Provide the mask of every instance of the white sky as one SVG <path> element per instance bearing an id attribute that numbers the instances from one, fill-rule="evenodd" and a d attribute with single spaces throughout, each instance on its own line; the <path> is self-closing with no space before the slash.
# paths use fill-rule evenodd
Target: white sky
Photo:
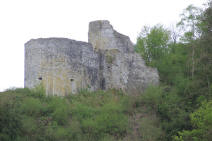
<path id="1" fill-rule="evenodd" d="M 119 32 L 129 36 L 134 43 L 136 42 L 136 38 L 141 29 L 145 25 L 149 25 L 151 26 L 160 23 L 167 26 L 176 23 L 179 19 L 179 14 L 190 4 L 201 7 L 205 0 L 0 0 L 0 91 L 13 87 L 23 87 L 24 83 L 24 43 L 33 38 L 46 37 L 65 37 L 77 40 L 87 41 L 88 27 L 89 22 L 95 20 L 109 20 L 115 29 Z"/>

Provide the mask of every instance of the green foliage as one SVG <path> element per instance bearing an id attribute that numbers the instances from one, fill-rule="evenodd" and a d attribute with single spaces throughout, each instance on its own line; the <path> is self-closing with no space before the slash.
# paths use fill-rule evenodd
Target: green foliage
<path id="1" fill-rule="evenodd" d="M 167 134 L 166 136 L 168 140 L 170 138 L 182 129 L 186 128 L 189 126 L 186 119 L 188 118 L 188 115 L 182 105 L 182 107 L 178 106 L 183 104 L 182 101 L 181 97 L 177 95 L 177 93 L 176 89 L 172 89 L 169 87 L 160 87 L 150 86 L 141 97 L 141 102 L 148 108 L 156 112 L 160 118 L 161 125 L 164 130 Z"/>
<path id="2" fill-rule="evenodd" d="M 28 97 L 30 98 L 25 98 L 22 102 L 21 106 L 20 110 L 21 108 L 21 113 L 31 116 L 38 116 L 41 112 L 43 108 L 42 104 L 39 99 L 34 99 L 36 98 Z"/>
<path id="3" fill-rule="evenodd" d="M 20 116 L 21 115 L 16 114 L 16 110 L 14 109 L 14 105 L 11 103 L 5 103 L 8 101 L 1 101 L 0 104 L 0 140 L 4 141 L 5 140 L 13 140 L 17 137 L 20 132 L 21 125 Z"/>
<path id="4" fill-rule="evenodd" d="M 69 117 L 71 113 L 70 108 L 71 105 L 70 104 L 67 100 L 60 97 L 51 97 L 47 104 L 48 108 L 48 112 L 52 114 L 51 115 L 52 119 L 58 123 L 60 125 L 65 125 L 68 121 Z"/>
<path id="5" fill-rule="evenodd" d="M 182 41 L 187 42 L 191 42 L 196 39 L 200 36 L 200 32 L 201 32 L 198 25 L 200 24 L 200 18 L 202 11 L 201 9 L 192 5 L 189 5 L 183 12 L 181 15 L 181 21 L 176 25 L 179 27 L 183 30 L 184 34 L 181 38 Z"/>
<path id="6" fill-rule="evenodd" d="M 127 131 L 128 124 L 127 123 L 128 118 L 127 117 L 124 113 L 125 108 L 121 101 L 126 97 L 122 95 L 124 94 L 117 94 L 110 92 L 106 93 L 101 91 L 97 92 L 89 93 L 83 93 L 78 95 L 76 101 L 72 101 L 74 102 L 72 108 L 72 114 L 74 118 L 79 120 L 82 124 L 82 131 L 87 135 L 89 135 L 89 140 L 98 140 L 107 135 L 112 135 L 118 137 L 123 137 L 124 135 Z"/>
<path id="7" fill-rule="evenodd" d="M 141 100 L 144 104 L 151 106 L 149 107 L 153 109 L 156 110 L 158 106 L 159 105 L 160 105 L 163 92 L 165 92 L 162 90 L 164 89 L 160 87 L 150 86 L 150 88 L 149 86 L 143 95 L 142 93 Z"/>
<path id="8" fill-rule="evenodd" d="M 136 46 L 136 50 L 144 59 L 149 66 L 156 67 L 159 73 L 161 82 L 159 86 L 150 86 L 144 93 L 135 95 L 126 95 L 121 91 L 114 90 L 90 92 L 86 90 L 82 90 L 76 95 L 72 95 L 65 97 L 58 97 L 46 96 L 44 88 L 40 86 L 32 90 L 26 89 L 13 89 L 0 93 L 0 140 L 3 141 L 68 141 L 72 140 L 77 141 L 104 141 L 127 140 L 136 140 L 169 141 L 173 140 L 180 141 L 208 141 L 212 139 L 212 72 L 212 47 L 212 31 L 212 7 L 211 2 L 204 12 L 193 6 L 189 6 L 181 16 L 182 18 L 178 25 L 183 29 L 183 35 L 180 41 L 172 41 L 170 37 L 170 31 L 161 25 L 157 25 L 151 28 L 145 26 L 138 38 Z M 118 50 L 112 50 L 106 58 L 108 63 L 112 63 L 114 59 L 113 55 Z"/>
<path id="9" fill-rule="evenodd" d="M 144 59 L 148 65 L 152 65 L 152 62 L 153 64 L 155 60 L 159 59 L 169 51 L 168 47 L 168 43 L 170 39 L 170 32 L 167 30 L 161 25 L 157 25 L 152 28 L 146 27 L 145 26 L 137 40 L 136 49 L 137 52 L 141 53 L 141 55 Z"/>
<path id="10" fill-rule="evenodd" d="M 77 140 L 81 141 L 85 140 L 96 141 L 110 139 L 110 140 L 121 139 L 126 136 L 129 127 L 128 120 L 127 108 L 124 104 L 129 97 L 123 93 L 115 90 L 111 90 L 106 92 L 102 91 L 93 92 L 89 92 L 85 90 L 81 90 L 79 94 L 66 97 L 46 97 L 42 89 L 38 88 L 33 90 L 25 89 L 9 90 L 0 94 L 0 139 L 3 141 L 11 141 L 9 140 L 18 141 L 49 141 L 47 140 L 54 141 L 61 140 L 66 141 L 73 140 L 77 141 Z"/>
<path id="11" fill-rule="evenodd" d="M 159 87 L 150 87 L 141 97 L 141 102 L 146 106 L 155 111 L 160 119 L 162 127 L 166 134 L 166 140 L 172 140 L 174 135 L 174 140 L 189 140 L 211 140 L 211 128 L 209 117 L 211 120 L 210 114 L 211 109 L 205 110 L 201 109 L 197 110 L 203 101 L 212 99 L 211 90 L 212 75 L 211 71 L 212 67 L 211 63 L 212 57 L 212 48 L 211 50 L 212 42 L 212 34 L 211 30 L 212 24 L 211 20 L 212 14 L 211 1 L 209 7 L 202 11 L 191 5 L 187 8 L 181 16 L 182 18 L 178 25 L 182 29 L 184 34 L 179 42 L 169 41 L 167 45 L 167 51 L 164 53 L 158 53 L 158 58 L 148 60 L 149 52 L 152 44 L 147 44 L 147 37 L 153 33 L 149 32 L 155 28 L 151 28 L 145 31 L 143 38 L 138 38 L 137 45 L 137 50 L 149 63 L 146 64 L 158 68 L 161 83 Z M 162 36 L 154 34 L 157 36 L 152 38 L 156 40 Z M 149 50 L 145 50 L 144 46 L 146 46 Z M 207 125 L 203 120 L 207 119 Z M 154 40 L 149 40 L 154 44 Z M 175 136 L 178 132 L 179 136 Z"/>
<path id="12" fill-rule="evenodd" d="M 139 122 L 139 127 L 140 125 L 139 132 L 142 134 L 141 139 L 141 140 L 148 141 L 157 141 L 161 140 L 162 141 L 163 139 L 164 134 L 162 128 L 161 129 L 160 124 L 157 124 L 161 121 L 157 121 L 159 120 L 154 116 L 152 116 L 150 117 L 149 116 L 142 118 Z"/>
<path id="13" fill-rule="evenodd" d="M 190 115 L 191 119 L 191 121 L 193 128 L 192 130 L 183 130 L 183 131 L 178 133 L 179 135 L 180 136 L 175 136 L 174 140 L 179 141 L 210 141 L 212 138 L 212 101 L 208 102 L 204 102 L 200 108 L 196 111 Z"/>

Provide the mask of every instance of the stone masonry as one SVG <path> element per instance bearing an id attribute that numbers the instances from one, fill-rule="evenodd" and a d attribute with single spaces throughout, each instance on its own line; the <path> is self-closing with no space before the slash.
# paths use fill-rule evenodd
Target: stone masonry
<path id="1" fill-rule="evenodd" d="M 156 85 L 159 83 L 159 77 L 156 69 L 146 66 L 144 61 L 141 56 L 134 51 L 134 46 L 128 37 L 115 31 L 108 21 L 94 21 L 89 24 L 89 30 L 88 37 L 89 43 L 63 38 L 48 38 L 32 39 L 25 44 L 25 87 L 32 88 L 36 87 L 38 85 L 43 85 L 46 91 L 46 94 L 64 96 L 73 93 L 77 93 L 78 90 L 83 89 L 88 89 L 92 91 L 100 89 L 104 90 L 113 88 L 122 90 L 131 93 L 142 92 L 149 84 Z"/>

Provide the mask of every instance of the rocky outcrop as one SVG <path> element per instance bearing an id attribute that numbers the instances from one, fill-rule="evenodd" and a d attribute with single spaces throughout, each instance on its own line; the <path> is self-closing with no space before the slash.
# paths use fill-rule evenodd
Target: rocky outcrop
<path id="1" fill-rule="evenodd" d="M 40 84 L 44 86 L 47 94 L 59 95 L 63 96 L 71 93 L 75 93 L 81 89 L 97 90 L 100 89 L 108 89 L 112 88 L 121 89 L 125 91 L 132 92 L 142 91 L 150 84 L 157 85 L 158 83 L 159 77 L 156 69 L 152 68 L 146 66 L 144 61 L 139 54 L 135 53 L 133 45 L 128 37 L 115 31 L 108 21 L 94 21 L 89 24 L 89 43 L 63 38 L 43 38 L 31 40 L 25 44 L 25 87 L 32 88 Z"/>

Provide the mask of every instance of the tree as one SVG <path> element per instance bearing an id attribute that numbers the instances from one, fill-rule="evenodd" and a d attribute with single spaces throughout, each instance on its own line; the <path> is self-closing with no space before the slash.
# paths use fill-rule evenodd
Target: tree
<path id="1" fill-rule="evenodd" d="M 210 141 L 212 137 L 212 101 L 208 102 L 204 102 L 200 108 L 190 115 L 191 121 L 193 128 L 192 130 L 185 130 L 181 132 L 177 133 L 179 134 L 179 136 L 175 136 L 174 140 L 177 141 Z"/>
<path id="2" fill-rule="evenodd" d="M 194 5 L 189 5 L 183 12 L 181 15 L 181 21 L 176 25 L 181 28 L 184 32 L 183 36 L 181 38 L 182 41 L 186 43 L 189 43 L 191 47 L 191 77 L 193 80 L 195 68 L 195 40 L 199 38 L 201 34 L 200 35 L 200 30 L 198 26 L 198 25 L 200 21 L 201 9 L 198 8 L 193 6 Z"/>
<path id="3" fill-rule="evenodd" d="M 211 94 L 212 84 L 211 86 L 212 78 L 212 38 L 212 1 L 209 1 L 208 6 L 208 8 L 203 12 L 201 17 L 200 20 L 199 27 L 201 31 L 201 36 L 198 42 L 198 48 L 197 48 L 199 53 L 198 62 L 197 66 L 198 65 L 196 73 L 198 78 L 198 80 L 202 80 L 204 83 L 204 85 L 202 85 L 203 93 L 205 94 L 206 98 L 212 97 Z"/>
<path id="4" fill-rule="evenodd" d="M 136 50 L 139 52 L 144 59 L 148 65 L 153 65 L 154 61 L 159 59 L 163 56 L 169 51 L 168 44 L 170 40 L 170 32 L 161 25 L 157 25 L 151 28 L 145 26 L 139 36 L 137 40 Z"/>

